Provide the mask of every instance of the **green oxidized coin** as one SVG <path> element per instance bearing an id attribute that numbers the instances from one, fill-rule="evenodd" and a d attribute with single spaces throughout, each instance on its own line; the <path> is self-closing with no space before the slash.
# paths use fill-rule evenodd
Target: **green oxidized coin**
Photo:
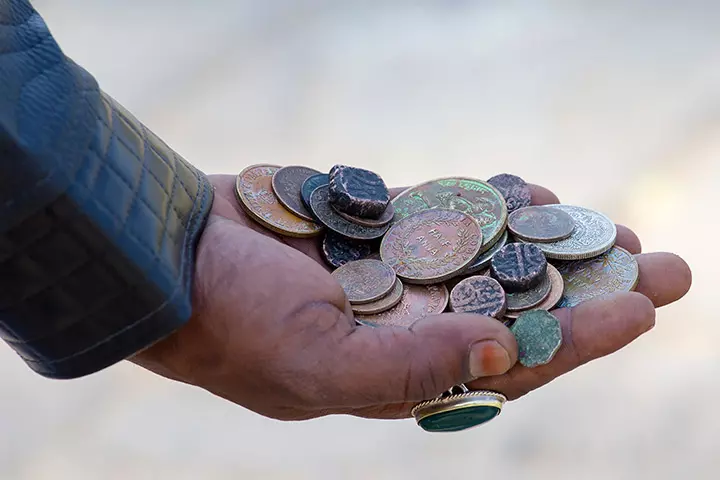
<path id="1" fill-rule="evenodd" d="M 462 211 L 472 216 L 481 226 L 483 237 L 481 252 L 486 251 L 498 241 L 505 230 L 508 214 L 505 200 L 500 192 L 494 187 L 486 182 L 476 179 L 460 177 L 454 177 L 434 180 L 417 185 L 406 190 L 396 197 L 392 202 L 395 208 L 395 222 L 420 211 L 435 208 L 442 208 Z"/>
<path id="2" fill-rule="evenodd" d="M 519 362 L 524 366 L 531 368 L 549 363 L 558 351 L 562 343 L 562 330 L 559 320 L 550 312 L 543 310 L 530 310 L 520 314 L 515 322 L 510 328 L 516 339 L 519 351 Z"/>
<path id="3" fill-rule="evenodd" d="M 472 391 L 466 393 L 444 396 L 418 404 L 411 412 L 419 426 L 427 432 L 453 432 L 465 430 L 486 423 L 499 415 L 506 400 L 505 396 L 496 392 L 488 391 Z"/>

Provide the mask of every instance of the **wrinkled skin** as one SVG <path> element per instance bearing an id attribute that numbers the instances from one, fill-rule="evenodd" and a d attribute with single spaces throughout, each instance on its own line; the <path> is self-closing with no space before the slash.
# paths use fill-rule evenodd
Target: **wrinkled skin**
<path id="1" fill-rule="evenodd" d="M 197 386 L 268 417 L 289 420 L 307 419 L 332 414 L 347 414 L 376 418 L 408 418 L 411 408 L 420 401 L 435 397 L 454 385 L 465 382 L 471 389 L 493 389 L 514 400 L 587 362 L 617 351 L 654 326 L 656 308 L 680 299 L 691 287 L 691 272 L 684 261 L 671 253 L 642 254 L 638 237 L 626 227 L 618 226 L 617 244 L 637 255 L 641 274 L 636 293 L 621 293 L 553 312 L 561 320 L 565 342 L 551 363 L 531 370 L 517 363 L 517 346 L 511 333 L 498 320 L 474 315 L 442 314 L 417 321 L 411 329 L 356 326 L 344 292 L 331 276 L 321 257 L 320 239 L 284 238 L 267 230 L 248 218 L 234 200 L 234 175 L 211 176 L 217 192 L 212 213 L 198 246 L 193 292 L 193 315 L 187 325 L 131 360 L 162 376 Z M 533 205 L 558 203 L 557 197 L 547 189 L 532 185 Z"/>

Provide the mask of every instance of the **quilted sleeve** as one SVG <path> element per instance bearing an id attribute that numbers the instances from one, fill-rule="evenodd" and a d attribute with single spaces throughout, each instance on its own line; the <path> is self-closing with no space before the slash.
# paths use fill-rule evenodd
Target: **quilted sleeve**
<path id="1" fill-rule="evenodd" d="M 173 332 L 189 319 L 191 312 L 191 286 L 196 246 L 212 204 L 213 190 L 206 176 L 194 168 L 99 88 L 94 77 L 63 55 L 45 24 L 27 0 L 0 0 L 0 335 L 34 371 L 51 378 L 74 378 L 93 373 L 128 357 Z"/>

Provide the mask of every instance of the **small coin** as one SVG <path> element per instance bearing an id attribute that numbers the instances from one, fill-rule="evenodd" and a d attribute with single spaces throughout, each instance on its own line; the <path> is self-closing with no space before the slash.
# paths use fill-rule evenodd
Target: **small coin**
<path id="1" fill-rule="evenodd" d="M 388 310 L 397 305 L 401 301 L 404 287 L 400 279 L 396 279 L 393 289 L 385 296 L 373 302 L 365 304 L 351 304 L 352 310 L 355 314 L 366 315 L 371 315 L 380 313 Z"/>
<path id="2" fill-rule="evenodd" d="M 316 188 L 311 194 L 310 199 L 311 209 L 318 221 L 324 225 L 330 230 L 352 239 L 361 240 L 370 240 L 381 237 L 387 232 L 389 226 L 377 228 L 364 227 L 353 223 L 339 216 L 329 203 L 329 189 L 327 185 Z"/>
<path id="3" fill-rule="evenodd" d="M 553 358 L 562 344 L 562 330 L 559 320 L 550 312 L 543 310 L 531 310 L 521 313 L 510 329 L 516 339 L 518 346 L 518 360 L 525 367 L 532 368 L 549 363 Z"/>
<path id="4" fill-rule="evenodd" d="M 558 270 L 551 264 L 547 264 L 547 277 L 549 278 L 551 285 L 551 289 L 549 294 L 545 300 L 533 308 L 535 309 L 548 310 L 548 311 L 554 308 L 562 298 L 564 290 L 564 284 L 562 276 Z M 513 320 L 517 318 L 522 311 L 507 311 L 504 317 L 509 320 Z"/>
<path id="5" fill-rule="evenodd" d="M 507 400 L 505 396 L 499 393 L 491 391 L 469 391 L 464 393 L 442 396 L 435 399 L 423 402 L 414 407 L 411 412 L 417 423 L 424 430 L 430 432 L 455 432 L 465 430 L 486 423 L 499 415 L 504 404 Z"/>
<path id="6" fill-rule="evenodd" d="M 508 228 L 516 237 L 526 241 L 535 242 L 553 242 L 567 238 L 571 235 L 575 227 L 575 223 L 572 217 L 568 213 L 550 206 L 531 206 L 521 208 L 511 213 L 508 220 Z"/>
<path id="7" fill-rule="evenodd" d="M 334 208 L 336 213 L 345 219 L 355 224 L 367 227 L 378 228 L 388 225 L 394 219 L 394 207 L 390 202 L 382 214 L 378 219 L 364 218 L 350 215 Z"/>
<path id="8" fill-rule="evenodd" d="M 282 205 L 297 216 L 306 220 L 313 221 L 315 220 L 303 203 L 301 195 L 301 187 L 305 180 L 311 176 L 319 173 L 318 171 L 308 167 L 300 166 L 285 166 L 276 171 L 272 178 L 272 185 L 273 191 Z"/>
<path id="9" fill-rule="evenodd" d="M 507 293 L 521 292 L 535 287 L 541 282 L 546 273 L 547 267 L 547 261 L 543 253 L 535 244 L 525 243 L 515 243 L 506 245 L 493 256 L 491 262 L 491 274 L 500 284 Z"/>
<path id="10" fill-rule="evenodd" d="M 395 272 L 387 265 L 380 261 L 369 259 L 363 259 L 347 263 L 336 270 L 331 274 L 344 290 L 348 299 L 351 304 L 360 304 L 373 302 L 385 296 L 393 289 L 396 278 Z"/>
<path id="11" fill-rule="evenodd" d="M 482 237 L 480 227 L 472 217 L 460 211 L 435 209 L 419 212 L 394 223 L 381 242 L 380 251 L 382 260 L 393 268 L 399 277 L 408 283 L 435 283 L 444 281 L 464 270 L 478 255 Z"/>
<path id="12" fill-rule="evenodd" d="M 510 174 L 500 174 L 489 179 L 488 183 L 494 186 L 501 192 L 506 201 L 508 212 L 510 213 L 520 208 L 531 205 L 531 192 L 529 187 L 523 179 L 517 176 Z"/>
<path id="13" fill-rule="evenodd" d="M 272 190 L 271 184 L 274 173 L 279 170 L 279 166 L 262 164 L 246 167 L 236 178 L 236 194 L 239 204 L 250 217 L 265 227 L 279 234 L 294 237 L 304 238 L 316 236 L 322 232 L 322 226 L 298 217 L 281 205 Z"/>
<path id="14" fill-rule="evenodd" d="M 522 292 L 512 293 L 507 293 L 506 297 L 507 301 L 507 311 L 521 311 L 530 309 L 538 305 L 549 296 L 552 286 L 550 276 L 546 273 L 543 277 L 542 281 L 535 287 Z"/>
<path id="15" fill-rule="evenodd" d="M 309 177 L 304 181 L 301 187 L 301 196 L 303 203 L 311 214 L 312 214 L 310 203 L 310 196 L 315 189 L 319 187 L 324 185 L 328 185 L 329 181 L 329 175 L 320 173 Z"/>
<path id="16" fill-rule="evenodd" d="M 493 278 L 484 276 L 473 276 L 465 279 L 458 283 L 453 289 L 450 294 L 450 306 L 453 312 L 464 313 L 472 313 L 501 319 L 506 311 L 506 296 L 504 291 L 500 284 Z"/>
<path id="17" fill-rule="evenodd" d="M 488 268 L 492 258 L 495 254 L 507 244 L 509 235 L 506 230 L 497 242 L 493 245 L 487 251 L 480 255 L 472 265 L 470 265 L 464 273 L 472 274 Z"/>
<path id="18" fill-rule="evenodd" d="M 570 237 L 556 242 L 536 244 L 545 254 L 548 259 L 567 260 L 580 260 L 595 257 L 609 250 L 615 243 L 617 232 L 615 224 L 606 216 L 598 212 L 586 208 L 561 204 L 552 205 L 552 208 L 559 209 L 568 214 L 574 219 L 575 227 Z"/>
<path id="19" fill-rule="evenodd" d="M 507 209 L 505 201 L 501 193 L 494 187 L 488 183 L 477 179 L 456 177 L 432 180 L 410 188 L 399 194 L 392 202 L 395 208 L 395 222 L 419 211 L 437 208 L 456 210 L 472 215 L 477 221 L 482 229 L 483 239 L 480 252 L 485 252 L 499 240 L 505 230 L 507 219 Z"/>
<path id="20" fill-rule="evenodd" d="M 400 302 L 392 308 L 383 312 L 372 315 L 356 315 L 355 318 L 357 322 L 363 325 L 377 327 L 401 327 L 408 328 L 417 321 L 429 315 L 439 314 L 443 312 L 447 306 L 449 295 L 447 288 L 443 284 L 431 285 L 411 285 L 405 284 Z"/>
<path id="21" fill-rule="evenodd" d="M 368 170 L 344 165 L 334 165 L 330 171 L 329 176 L 329 195 L 330 203 L 338 210 L 353 216 L 374 219 L 379 218 L 385 210 L 390 200 L 389 190 L 380 176 Z"/>
<path id="22" fill-rule="evenodd" d="M 329 230 L 323 239 L 322 248 L 323 253 L 326 260 L 330 265 L 337 268 L 349 262 L 367 258 L 373 253 L 373 247 L 369 242 L 350 239 Z"/>
<path id="23" fill-rule="evenodd" d="M 637 285 L 639 277 L 639 266 L 634 255 L 620 247 L 616 246 L 602 255 L 592 259 L 558 263 L 558 269 L 564 280 L 565 293 L 557 307 L 572 307 L 590 299 L 618 292 L 626 292 L 633 291 Z"/>

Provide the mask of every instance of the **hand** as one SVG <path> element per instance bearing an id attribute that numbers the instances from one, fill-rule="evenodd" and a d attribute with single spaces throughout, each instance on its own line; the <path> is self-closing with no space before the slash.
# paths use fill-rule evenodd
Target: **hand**
<path id="1" fill-rule="evenodd" d="M 532 370 L 515 364 L 518 350 L 513 336 L 498 320 L 474 315 L 448 313 L 425 318 L 415 323 L 411 329 L 356 326 L 349 303 L 323 262 L 319 239 L 293 239 L 274 234 L 247 217 L 234 199 L 235 176 L 224 175 L 210 177 L 217 190 L 212 213 L 199 243 L 193 289 L 193 314 L 188 324 L 164 340 L 134 357 L 133 361 L 161 375 L 199 387 L 266 416 L 281 419 L 305 419 L 331 414 L 347 414 L 377 418 L 405 418 L 416 403 L 435 397 L 456 384 L 465 383 L 472 389 L 493 389 L 514 399 L 583 364 L 622 348 L 654 325 L 655 308 L 679 300 L 690 288 L 692 274 L 684 261 L 671 253 L 639 254 L 640 278 L 636 293 L 622 293 L 553 312 L 563 324 L 564 343 L 552 363 Z M 638 255 L 641 249 L 637 236 L 628 228 L 619 225 L 617 244 Z M 534 204 L 559 203 L 556 195 L 540 186 L 532 186 Z"/>

